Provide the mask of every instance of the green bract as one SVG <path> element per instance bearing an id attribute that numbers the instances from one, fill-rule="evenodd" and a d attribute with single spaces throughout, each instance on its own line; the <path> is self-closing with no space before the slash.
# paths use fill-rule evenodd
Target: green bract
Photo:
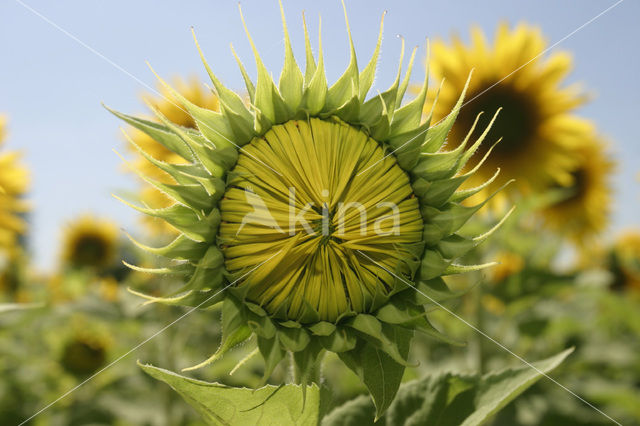
<path id="1" fill-rule="evenodd" d="M 193 105 L 176 91 L 172 92 L 197 123 L 197 130 L 179 127 L 157 112 L 160 124 L 111 111 L 186 160 L 187 164 L 169 164 L 158 161 L 141 150 L 141 154 L 176 180 L 170 185 L 142 177 L 176 202 L 166 209 L 133 208 L 164 220 L 182 233 L 173 242 L 163 248 L 140 247 L 173 261 L 171 266 L 145 271 L 183 276 L 185 286 L 164 297 L 142 296 L 154 302 L 204 307 L 222 303 L 223 340 L 217 352 L 201 365 L 217 360 L 229 349 L 255 335 L 259 352 L 265 360 L 265 381 L 288 352 L 292 353 L 300 383 L 307 384 L 322 352 L 335 352 L 359 376 L 371 391 L 379 414 L 392 402 L 407 362 L 409 344 L 415 330 L 446 340 L 427 320 L 425 306 L 456 296 L 449 291 L 441 276 L 478 269 L 488 265 L 462 266 L 454 262 L 493 232 L 470 239 L 456 233 L 482 205 L 465 206 L 460 203 L 486 186 L 458 191 L 461 184 L 478 169 L 460 172 L 488 132 L 470 144 L 469 136 L 452 151 L 443 151 L 444 141 L 461 107 L 463 95 L 447 118 L 433 125 L 422 113 L 427 93 L 428 74 L 419 93 L 412 101 L 402 104 L 416 52 L 414 48 L 405 76 L 401 74 L 402 58 L 396 79 L 388 90 L 366 98 L 374 80 L 382 36 L 382 23 L 374 54 L 364 69 L 359 69 L 349 30 L 350 62 L 344 74 L 331 86 L 327 84 L 321 43 L 315 58 L 305 24 L 306 67 L 303 73 L 294 58 L 283 13 L 285 60 L 278 84 L 273 81 L 247 31 L 254 52 L 257 69 L 257 83 L 252 82 L 239 59 L 238 64 L 245 81 L 249 102 L 223 85 L 202 57 L 220 102 L 220 113 Z M 239 155 L 256 157 L 260 152 L 258 145 L 298 128 L 306 148 L 326 149 L 317 145 L 323 137 L 306 138 L 307 129 L 297 123 L 319 126 L 329 132 L 345 127 L 361 138 L 364 146 L 373 142 L 388 161 L 376 161 L 369 167 L 399 167 L 397 173 L 407 177 L 409 192 L 402 200 L 411 200 L 421 221 L 416 242 L 400 241 L 384 249 L 344 249 L 344 256 L 357 256 L 354 277 L 366 270 L 385 275 L 384 285 L 364 290 L 357 304 L 345 289 L 344 310 L 337 315 L 320 310 L 318 302 L 309 298 L 295 301 L 279 293 L 283 300 L 274 305 L 253 294 L 243 282 L 253 276 L 255 287 L 265 282 L 254 277 L 278 271 L 303 236 L 291 236 L 283 249 L 269 251 L 269 238 L 265 238 L 264 248 L 268 253 L 251 268 L 234 268 L 233 274 L 224 266 L 232 263 L 229 237 L 220 238 L 221 220 L 235 220 L 225 206 L 226 196 L 243 183 L 240 165 L 236 167 Z M 339 246 L 343 241 L 335 234 L 317 244 L 319 251 L 329 239 Z M 344 275 L 335 276 L 346 288 L 355 282 Z M 374 188 L 384 183 L 373 180 L 366 185 Z M 393 255 L 392 267 L 383 266 Z M 318 295 L 326 289 L 313 288 Z M 287 155 L 296 155 L 295 146 Z M 338 146 L 350 141 L 344 137 Z M 314 274 L 328 273 L 318 269 Z"/>

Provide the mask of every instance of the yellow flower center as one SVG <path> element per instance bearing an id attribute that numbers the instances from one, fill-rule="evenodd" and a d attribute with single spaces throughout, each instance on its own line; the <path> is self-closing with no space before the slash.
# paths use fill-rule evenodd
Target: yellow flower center
<path id="1" fill-rule="evenodd" d="M 228 187 L 220 206 L 222 219 L 218 239 L 224 253 L 226 269 L 238 280 L 237 286 L 247 290 L 246 297 L 278 318 L 305 321 L 309 312 L 317 312 L 322 320 L 334 321 L 345 311 L 366 312 L 376 307 L 396 288 L 396 275 L 411 277 L 416 269 L 421 250 L 423 221 L 408 176 L 398 165 L 393 155 L 386 154 L 382 146 L 362 131 L 338 121 L 313 120 L 294 120 L 273 127 L 263 136 L 254 138 L 240 153 L 236 167 L 229 174 Z"/>

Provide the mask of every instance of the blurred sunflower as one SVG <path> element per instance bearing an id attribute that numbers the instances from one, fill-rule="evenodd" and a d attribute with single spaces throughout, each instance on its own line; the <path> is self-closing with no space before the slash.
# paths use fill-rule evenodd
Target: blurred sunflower
<path id="1" fill-rule="evenodd" d="M 73 268 L 92 268 L 97 270 L 105 268 L 111 265 L 116 261 L 118 240 L 118 229 L 116 225 L 109 221 L 97 219 L 90 215 L 86 215 L 77 219 L 68 226 L 64 233 L 62 255 L 62 260 L 64 264 Z"/>
<path id="2" fill-rule="evenodd" d="M 615 281 L 613 285 L 616 288 L 634 289 L 640 291 L 640 230 L 628 230 L 620 235 L 615 243 L 611 254 L 610 267 L 614 275 Z"/>
<path id="3" fill-rule="evenodd" d="M 610 185 L 610 180 L 615 164 L 606 151 L 606 144 L 594 134 L 590 133 L 585 135 L 579 144 L 572 149 L 572 156 L 577 162 L 571 172 L 571 182 L 565 186 L 556 186 L 552 189 L 562 189 L 565 195 L 562 200 L 544 209 L 542 215 L 549 227 L 566 236 L 578 244 L 582 244 L 596 236 L 605 229 L 608 223 L 612 199 L 612 189 Z"/>
<path id="4" fill-rule="evenodd" d="M 498 264 L 489 272 L 489 276 L 494 283 L 499 283 L 511 276 L 520 272 L 525 265 L 525 261 L 522 256 L 516 253 L 506 251 L 502 251 L 495 256 L 495 260 Z"/>
<path id="5" fill-rule="evenodd" d="M 3 252 L 5 253 L 0 253 L 0 302 L 4 299 L 19 302 L 28 302 L 30 299 L 30 295 L 23 286 L 27 279 L 27 274 L 28 256 L 24 248 L 18 245 L 14 245 Z"/>
<path id="6" fill-rule="evenodd" d="M 21 153 L 16 152 L 5 152 L 0 154 L 0 255 L 3 251 L 8 257 L 10 251 L 17 243 L 18 236 L 26 231 L 26 223 L 21 216 L 27 211 L 28 207 L 22 198 L 28 188 L 29 180 L 27 171 L 18 161 Z M 6 119 L 0 115 L 0 149 L 4 140 Z"/>
<path id="7" fill-rule="evenodd" d="M 128 144 L 137 156 L 133 166 L 146 175 L 164 183 L 171 184 L 176 182 L 169 175 L 145 159 L 141 152 L 142 151 L 159 161 L 172 164 L 185 164 L 185 160 L 142 131 L 133 128 L 131 136 L 133 144 Z M 143 99 L 147 105 L 160 111 L 168 120 L 184 128 L 195 129 L 196 123 L 177 98 L 164 85 L 159 85 L 157 96 L 149 94 L 143 95 Z M 195 76 L 185 80 L 177 77 L 173 79 L 173 84 L 178 92 L 195 105 L 217 111 L 219 109 L 218 98 Z M 174 201 L 156 188 L 146 184 L 141 191 L 141 201 L 153 208 L 161 208 L 170 206 Z M 158 235 L 177 235 L 178 231 L 165 222 L 148 216 L 143 216 L 143 222 L 152 233 Z"/>
<path id="8" fill-rule="evenodd" d="M 60 358 L 60 363 L 65 370 L 74 376 L 83 377 L 93 374 L 106 364 L 109 350 L 112 344 L 111 338 L 106 329 L 99 323 L 93 322 L 83 317 L 74 317 L 71 326 L 71 332 L 68 333 L 62 347 Z"/>
<path id="9" fill-rule="evenodd" d="M 512 30 L 504 22 L 497 29 L 492 47 L 479 28 L 472 29 L 470 45 L 466 46 L 456 36 L 450 45 L 442 41 L 435 42 L 429 65 L 434 78 L 445 81 L 440 91 L 430 90 L 432 99 L 438 99 L 433 111 L 433 119 L 438 122 L 445 117 L 462 92 L 469 73 L 473 70 L 473 77 L 468 89 L 468 99 L 462 108 L 448 140 L 449 147 L 454 148 L 459 144 L 480 113 L 476 132 L 485 128 L 496 111 L 502 109 L 487 137 L 487 143 L 478 149 L 479 159 L 491 149 L 491 144 L 503 138 L 493 149 L 493 154 L 467 184 L 472 186 L 491 178 L 498 167 L 502 170 L 501 177 L 476 197 L 481 197 L 499 186 L 501 180 L 515 178 L 517 183 L 509 188 L 525 193 L 531 189 L 543 187 L 551 181 L 566 185 L 571 181 L 570 169 L 574 165 L 568 149 L 590 124 L 586 121 L 567 114 L 586 100 L 575 87 L 561 88 L 560 84 L 571 69 L 572 61 L 567 53 L 555 53 L 546 59 L 540 59 L 547 45 L 539 29 L 522 24 Z M 504 201 L 504 196 L 493 199 Z"/>

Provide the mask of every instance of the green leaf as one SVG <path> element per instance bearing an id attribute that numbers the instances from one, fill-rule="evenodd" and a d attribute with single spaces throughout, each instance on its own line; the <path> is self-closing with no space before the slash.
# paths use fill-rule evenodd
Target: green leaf
<path id="1" fill-rule="evenodd" d="M 183 397 L 203 418 L 206 423 L 212 425 L 306 425 L 313 426 L 317 425 L 322 415 L 324 404 L 322 400 L 324 396 L 317 385 L 308 386 L 306 390 L 306 401 L 303 401 L 302 387 L 297 385 L 267 386 L 258 389 L 240 388 L 229 387 L 218 383 L 210 383 L 182 376 L 167 370 L 148 365 L 138 364 L 145 372 L 156 379 L 166 383 Z"/>
<path id="2" fill-rule="evenodd" d="M 376 408 L 376 416 L 380 417 L 393 401 L 400 384 L 405 369 L 403 365 L 397 363 L 381 349 L 365 341 L 359 341 L 355 349 L 351 351 L 337 354 L 340 358 L 350 369 L 356 373 L 368 389 Z M 394 340 L 402 357 L 407 357 L 413 332 L 399 328 L 394 328 Z"/>
<path id="3" fill-rule="evenodd" d="M 524 366 L 489 373 L 485 375 L 461 375 L 453 373 L 447 373 L 436 376 L 430 376 L 404 384 L 398 392 L 395 400 L 389 407 L 385 416 L 376 423 L 388 426 L 413 425 L 461 425 L 468 426 L 484 424 L 501 409 L 541 378 L 555 368 L 574 350 L 568 349 L 548 359 L 532 363 L 535 368 Z M 322 426 L 356 424 L 360 426 L 373 425 L 373 403 L 359 398 L 333 410 L 323 421 Z M 352 423 L 344 422 L 349 419 L 354 419 Z"/>
<path id="4" fill-rule="evenodd" d="M 467 417 L 463 425 L 478 425 L 483 423 L 501 409 L 532 385 L 543 377 L 543 373 L 546 374 L 556 368 L 574 349 L 570 348 L 552 357 L 532 364 L 536 369 L 526 366 L 513 369 L 509 369 L 496 373 L 490 373 L 482 377 L 478 385 L 478 394 L 475 400 L 475 409 L 473 413 Z"/>
<path id="5" fill-rule="evenodd" d="M 257 342 L 258 348 L 264 360 L 265 364 L 262 381 L 265 383 L 271 375 L 276 367 L 281 362 L 285 355 L 284 351 L 276 338 L 267 339 L 257 336 Z"/>
<path id="6" fill-rule="evenodd" d="M 374 425 L 373 419 L 375 418 L 375 408 L 370 398 L 364 395 L 361 395 L 347 402 L 343 405 L 334 410 L 322 419 L 322 426 L 354 426 L 352 425 L 365 426 Z M 376 426 L 385 426 L 384 417 L 374 424 Z"/>

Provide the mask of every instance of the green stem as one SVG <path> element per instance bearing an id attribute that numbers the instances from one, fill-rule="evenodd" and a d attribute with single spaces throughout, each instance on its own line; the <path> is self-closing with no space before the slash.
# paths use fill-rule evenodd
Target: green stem
<path id="1" fill-rule="evenodd" d="M 174 342 L 178 334 L 175 328 L 173 328 L 161 334 L 160 343 L 164 360 L 163 364 L 168 366 L 171 370 L 175 370 L 177 366 L 176 365 L 175 355 L 172 349 L 172 342 Z M 168 426 L 175 424 L 173 417 L 174 415 L 174 411 L 175 395 L 173 389 L 166 387 L 164 397 L 165 401 L 164 408 L 164 423 Z M 161 317 L 166 317 L 167 320 L 173 318 L 173 309 L 167 309 L 162 312 Z"/>
<path id="2" fill-rule="evenodd" d="M 483 307 L 482 300 L 484 293 L 483 285 L 479 283 L 474 290 L 475 308 L 475 325 L 478 330 L 482 330 L 484 333 L 485 315 Z M 486 346 L 485 338 L 480 332 L 475 332 L 475 337 L 476 343 L 475 347 L 476 351 L 477 368 L 480 374 L 484 374 L 486 371 L 486 354 L 485 350 Z"/>

